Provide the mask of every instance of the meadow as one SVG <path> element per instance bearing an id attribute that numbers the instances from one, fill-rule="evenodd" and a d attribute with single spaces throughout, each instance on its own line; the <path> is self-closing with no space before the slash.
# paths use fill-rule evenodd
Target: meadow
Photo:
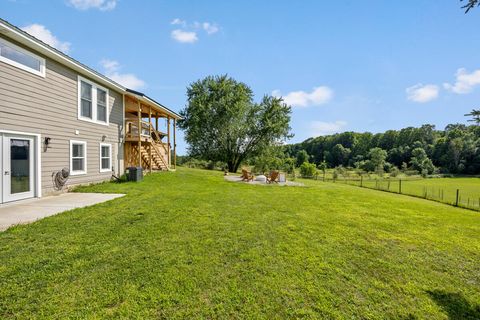
<path id="1" fill-rule="evenodd" d="M 355 186 L 403 194 L 427 199 L 474 210 L 480 211 L 480 177 L 473 176 L 469 177 L 464 176 L 454 177 L 432 177 L 424 178 L 418 175 L 410 176 L 402 174 L 395 177 L 391 177 L 386 174 L 382 176 L 374 174 L 366 174 L 361 177 L 356 173 L 352 171 L 348 172 L 344 175 L 338 175 L 334 179 L 333 170 L 328 170 L 325 177 L 321 174 L 314 178 L 313 180 L 324 182 L 349 184 Z M 458 191 L 458 202 L 457 199 L 457 189 Z"/>
<path id="2" fill-rule="evenodd" d="M 336 183 L 325 183 L 309 180 L 304 187 L 260 186 L 225 181 L 220 172 L 180 168 L 175 172 L 150 174 L 140 183 L 108 183 L 78 188 L 83 192 L 110 192 L 127 193 L 125 197 L 91 207 L 69 211 L 28 225 L 16 226 L 0 234 L 0 318 L 58 319 L 69 318 L 250 319 L 320 318 L 329 319 L 480 319 L 480 218 L 479 213 L 422 199 Z"/>

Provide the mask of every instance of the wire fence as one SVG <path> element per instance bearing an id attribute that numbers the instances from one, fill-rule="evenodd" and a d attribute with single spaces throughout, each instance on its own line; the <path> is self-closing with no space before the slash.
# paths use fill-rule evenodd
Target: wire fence
<path id="1" fill-rule="evenodd" d="M 444 186 L 428 185 L 424 183 L 426 179 L 420 178 L 411 178 L 407 179 L 393 178 L 388 178 L 384 179 L 378 178 L 373 179 L 360 177 L 358 178 L 328 178 L 319 176 L 317 180 L 336 183 L 340 183 L 388 192 L 407 195 L 426 199 L 473 210 L 480 211 L 480 188 L 477 190 L 472 190 L 468 188 L 463 189 L 454 185 Z"/>

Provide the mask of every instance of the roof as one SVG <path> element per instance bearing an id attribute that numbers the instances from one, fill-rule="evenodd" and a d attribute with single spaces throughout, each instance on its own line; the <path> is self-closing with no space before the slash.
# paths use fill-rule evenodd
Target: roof
<path id="1" fill-rule="evenodd" d="M 0 34 L 5 35 L 21 44 L 31 48 L 37 51 L 47 57 L 62 64 L 67 66 L 81 74 L 89 77 L 105 86 L 122 92 L 123 93 L 131 93 L 140 96 L 161 108 L 162 108 L 176 118 L 181 118 L 181 116 L 158 102 L 142 93 L 129 89 L 118 83 L 106 76 L 51 46 L 24 31 L 5 20 L 0 18 Z"/>
<path id="2" fill-rule="evenodd" d="M 171 115 L 172 116 L 177 119 L 181 119 L 182 117 L 177 113 L 166 107 L 160 103 L 141 92 L 130 89 L 127 88 L 126 91 L 127 92 L 142 98 L 155 105 L 160 108 L 165 110 L 167 114 Z"/>

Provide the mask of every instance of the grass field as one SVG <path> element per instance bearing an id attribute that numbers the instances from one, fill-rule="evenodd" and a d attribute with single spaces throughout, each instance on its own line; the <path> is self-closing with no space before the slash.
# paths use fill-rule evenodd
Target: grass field
<path id="1" fill-rule="evenodd" d="M 476 177 L 437 178 L 406 177 L 396 178 L 374 178 L 376 179 L 363 178 L 361 182 L 359 177 L 349 178 L 339 177 L 335 182 L 342 183 L 393 192 L 420 197 L 449 204 L 456 204 L 456 198 L 457 188 L 459 191 L 459 198 L 458 205 L 465 208 L 480 210 L 480 178 Z"/>
<path id="2" fill-rule="evenodd" d="M 180 169 L 176 172 L 148 175 L 143 183 L 106 184 L 84 187 L 80 191 L 128 193 L 124 198 L 47 218 L 31 225 L 14 227 L 0 234 L 0 318 L 130 318 L 190 319 L 245 318 L 282 319 L 286 318 L 429 319 L 480 319 L 480 217 L 478 213 L 416 198 L 340 184 L 309 182 L 307 187 L 256 186 L 223 181 L 222 173 L 190 169 Z"/>

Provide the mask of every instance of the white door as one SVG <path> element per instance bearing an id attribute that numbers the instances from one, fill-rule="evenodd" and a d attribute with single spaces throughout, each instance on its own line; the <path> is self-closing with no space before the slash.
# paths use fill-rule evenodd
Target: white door
<path id="1" fill-rule="evenodd" d="M 34 197 L 35 176 L 34 165 L 35 160 L 34 156 L 35 152 L 34 138 L 32 137 L 17 135 L 4 134 L 0 136 L 2 148 L 0 155 L 2 174 L 1 178 L 2 182 L 2 192 L 3 198 L 2 202 L 7 202 Z"/>

